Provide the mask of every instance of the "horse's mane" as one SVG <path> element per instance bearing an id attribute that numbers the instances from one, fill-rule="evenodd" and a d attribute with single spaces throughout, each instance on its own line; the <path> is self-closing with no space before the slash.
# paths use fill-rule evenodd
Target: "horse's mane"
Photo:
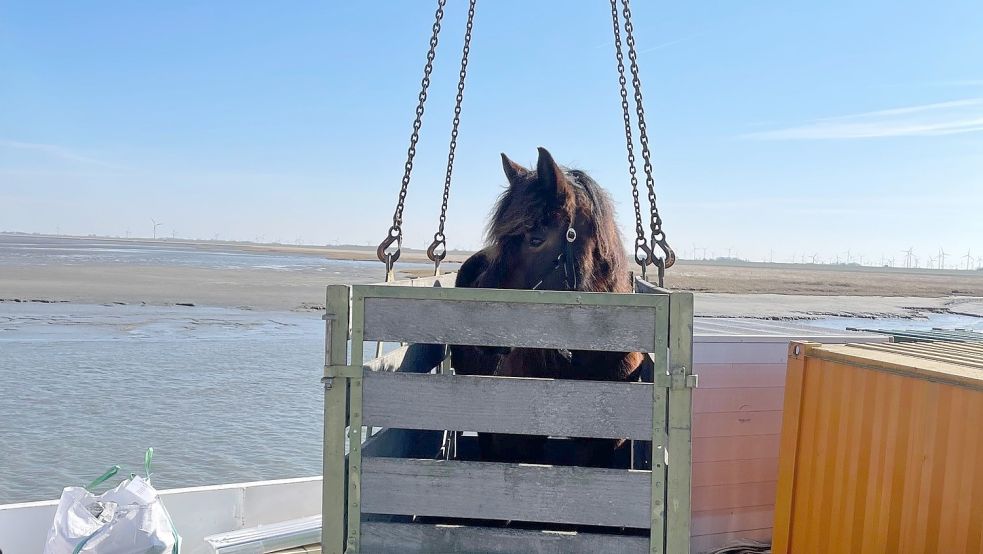
<path id="1" fill-rule="evenodd" d="M 632 289 L 628 274 L 627 259 L 617 223 L 612 200 L 606 191 L 584 171 L 563 167 L 563 172 L 575 194 L 568 194 L 561 204 L 554 196 L 543 192 L 541 187 L 529 186 L 537 180 L 536 171 L 530 171 L 525 177 L 525 181 L 509 186 L 498 198 L 486 231 L 486 242 L 497 254 L 491 262 L 493 274 L 505 271 L 510 264 L 510 257 L 515 256 L 524 231 L 536 225 L 543 216 L 561 218 L 564 225 L 574 220 L 587 226 L 588 232 L 573 243 L 578 271 L 578 291 L 597 291 L 630 292 Z"/>

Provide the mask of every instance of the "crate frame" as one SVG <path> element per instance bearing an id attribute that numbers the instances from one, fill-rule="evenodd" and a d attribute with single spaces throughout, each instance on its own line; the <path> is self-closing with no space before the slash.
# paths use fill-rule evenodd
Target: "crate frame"
<path id="1" fill-rule="evenodd" d="M 647 429 L 650 444 L 653 470 L 645 471 L 650 490 L 648 553 L 689 553 L 690 529 L 692 390 L 698 383 L 692 370 L 693 302 L 692 293 L 671 292 L 638 280 L 635 294 L 483 289 L 458 289 L 449 287 L 451 276 L 417 280 L 411 285 L 329 285 L 326 298 L 324 460 L 322 500 L 322 548 L 325 553 L 354 554 L 362 551 L 362 484 L 365 423 L 363 386 L 368 372 L 392 371 L 383 358 L 363 361 L 363 343 L 377 341 L 583 349 L 648 352 L 655 365 L 651 383 L 606 383 L 586 381 L 553 382 L 593 390 L 599 386 L 650 387 L 646 400 L 651 407 L 651 427 Z M 503 314 L 534 320 L 546 326 L 541 333 L 511 335 L 503 321 L 487 322 Z M 440 373 L 430 376 L 487 386 L 527 386 L 524 378 L 453 376 Z M 485 462 L 454 462 L 483 470 L 523 464 L 492 464 Z M 609 333 L 586 333 L 598 319 L 607 323 Z M 439 356 L 423 365 L 446 366 L 443 347 Z M 444 318 L 428 321 L 420 315 L 440 311 Z M 541 434 L 542 428 L 523 429 L 524 434 Z M 475 539 L 487 532 L 476 528 L 471 528 Z M 671 465 L 664 463 L 666 447 L 671 454 Z M 565 469 L 541 466 L 553 474 Z M 555 319 L 567 325 L 548 327 Z M 351 446 L 345 456 L 345 438 Z M 382 376 L 372 373 L 370 383 Z"/>

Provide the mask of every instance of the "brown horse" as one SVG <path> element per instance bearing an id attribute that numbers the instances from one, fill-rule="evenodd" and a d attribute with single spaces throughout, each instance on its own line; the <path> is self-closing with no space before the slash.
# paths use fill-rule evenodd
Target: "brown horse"
<path id="1" fill-rule="evenodd" d="M 560 167 L 547 150 L 540 148 L 536 170 L 527 169 L 501 155 L 509 185 L 497 202 L 487 232 L 487 247 L 470 257 L 462 266 L 456 279 L 457 287 L 632 293 L 625 251 L 615 219 L 612 203 L 606 192 L 584 172 Z M 452 362 L 458 374 L 620 381 L 635 379 L 643 357 L 640 353 L 578 351 L 454 346 L 452 350 Z M 483 460 L 538 463 L 543 461 L 545 437 L 506 435 L 482 435 L 479 440 Z M 577 439 L 573 464 L 604 466 L 611 463 L 614 450 L 624 441 Z"/>

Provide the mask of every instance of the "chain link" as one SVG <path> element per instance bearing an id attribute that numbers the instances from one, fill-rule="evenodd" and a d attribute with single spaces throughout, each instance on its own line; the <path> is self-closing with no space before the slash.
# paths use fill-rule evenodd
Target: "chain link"
<path id="1" fill-rule="evenodd" d="M 647 242 L 641 216 L 641 210 L 639 200 L 637 173 L 629 105 L 627 93 L 624 60 L 621 44 L 620 22 L 617 7 L 617 0 L 610 0 L 615 43 L 620 92 L 625 132 L 627 157 L 632 191 L 636 227 L 635 260 L 642 267 L 643 275 L 647 265 L 651 264 L 652 260 L 651 252 Z"/>
<path id="2" fill-rule="evenodd" d="M 426 62 L 413 123 L 404 171 L 396 208 L 393 217 L 393 223 L 386 237 L 377 249 L 377 257 L 384 263 L 393 264 L 399 257 L 401 249 L 402 235 L 402 216 L 416 152 L 416 145 L 419 139 L 419 132 L 421 128 L 433 66 L 446 0 L 438 0 Z M 397 243 L 396 250 L 390 254 L 385 251 L 393 242 Z"/>
<path id="3" fill-rule="evenodd" d="M 642 148 L 643 163 L 650 206 L 651 250 L 657 245 L 664 253 L 665 268 L 671 267 L 675 261 L 675 254 L 668 244 L 665 233 L 662 229 L 662 219 L 657 209 L 652 163 L 644 111 L 641 87 L 629 0 L 621 0 L 623 8 L 624 28 L 630 63 L 639 132 L 639 142 Z"/>
<path id="4" fill-rule="evenodd" d="M 445 229 L 446 217 L 459 129 L 470 48 L 476 4 L 476 0 L 470 0 L 461 60 L 452 128 L 448 154 L 438 231 L 434 234 L 433 241 L 427 251 L 428 258 L 435 263 L 435 274 L 439 272 L 439 265 L 447 255 Z"/>

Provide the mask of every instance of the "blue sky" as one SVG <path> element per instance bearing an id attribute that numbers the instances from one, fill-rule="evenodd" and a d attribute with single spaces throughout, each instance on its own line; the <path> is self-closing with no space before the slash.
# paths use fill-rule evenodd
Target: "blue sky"
<path id="1" fill-rule="evenodd" d="M 71 3 L 7 1 L 0 10 L 0 230 L 150 236 L 154 217 L 166 236 L 279 241 L 377 243 L 386 232 L 398 189 L 435 2 L 263 2 Z M 897 257 L 910 245 L 925 260 L 943 246 L 949 254 L 983 253 L 983 3 L 973 2 L 686 2 L 635 2 L 635 23 L 659 197 L 667 233 L 679 252 L 691 256 L 694 246 L 713 254 L 787 260 L 793 255 Z M 490 206 L 504 183 L 498 153 L 531 165 L 541 144 L 561 162 L 587 170 L 614 195 L 628 243 L 633 229 L 608 3 L 483 0 L 478 6 L 448 225 L 450 247 L 477 247 Z M 406 212 L 407 244 L 426 246 L 436 227 L 466 3 L 449 2 Z"/>

